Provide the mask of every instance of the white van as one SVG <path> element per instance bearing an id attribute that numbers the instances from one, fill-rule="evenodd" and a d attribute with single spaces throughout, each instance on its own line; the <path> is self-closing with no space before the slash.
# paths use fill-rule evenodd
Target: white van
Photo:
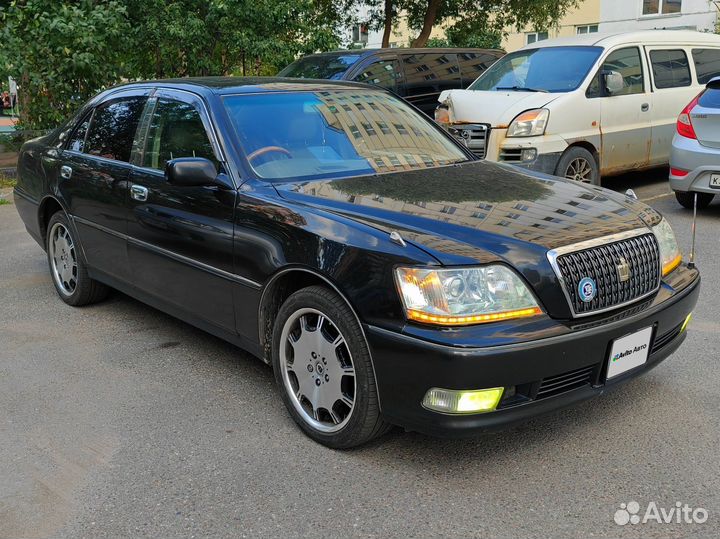
<path id="1" fill-rule="evenodd" d="M 703 89 L 708 80 L 720 74 L 720 36 L 692 31 L 653 30 L 618 34 L 588 34 L 533 43 L 500 59 L 465 90 L 452 90 L 441 93 L 435 119 L 449 128 L 479 157 L 508 163 L 585 182 L 599 184 L 601 176 L 667 164 L 677 116 L 684 106 Z"/>

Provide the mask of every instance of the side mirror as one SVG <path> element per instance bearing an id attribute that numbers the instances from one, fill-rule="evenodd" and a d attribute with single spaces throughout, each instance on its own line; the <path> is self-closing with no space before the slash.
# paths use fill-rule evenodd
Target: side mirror
<path id="1" fill-rule="evenodd" d="M 622 91 L 625 87 L 624 79 L 621 73 L 614 71 L 607 71 L 602 74 L 603 78 L 604 85 L 609 95 L 617 94 Z"/>
<path id="2" fill-rule="evenodd" d="M 189 158 L 178 158 L 170 160 L 166 163 L 165 176 L 168 182 L 173 185 L 182 186 L 212 186 L 229 187 L 228 182 L 223 180 L 225 180 L 224 175 L 219 175 L 215 165 L 210 160 L 203 158 L 187 157 Z"/>

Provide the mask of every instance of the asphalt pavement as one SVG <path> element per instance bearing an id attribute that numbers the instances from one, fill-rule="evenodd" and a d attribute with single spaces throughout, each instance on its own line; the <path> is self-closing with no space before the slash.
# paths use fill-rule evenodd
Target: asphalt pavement
<path id="1" fill-rule="evenodd" d="M 228 344 L 117 292 L 101 304 L 83 308 L 68 307 L 55 296 L 43 252 L 26 233 L 13 205 L 0 205 L 0 537 L 379 537 L 720 537 L 720 387 L 719 260 L 720 201 L 699 215 L 696 258 L 705 281 L 687 341 L 676 354 L 648 374 L 599 399 L 503 431 L 467 440 L 441 440 L 397 429 L 372 444 L 350 451 L 333 451 L 312 442 L 297 429 L 281 404 L 270 368 Z M 623 191 L 630 188 L 669 218 L 685 253 L 689 251 L 691 215 L 670 197 L 664 171 L 652 171 L 606 181 L 606 186 Z M 681 503 L 707 511 L 706 523 L 616 524 L 613 517 L 631 501 L 639 502 L 641 517 L 650 502 L 667 511 Z"/>

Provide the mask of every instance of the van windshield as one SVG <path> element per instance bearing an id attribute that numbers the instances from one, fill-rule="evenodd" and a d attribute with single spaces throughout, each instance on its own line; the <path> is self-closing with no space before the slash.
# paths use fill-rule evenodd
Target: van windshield
<path id="1" fill-rule="evenodd" d="M 343 74 L 360 59 L 360 54 L 347 54 L 337 55 L 334 54 L 330 55 L 313 55 L 307 56 L 296 61 L 291 64 L 278 73 L 278 76 L 284 77 L 323 79 L 338 80 L 342 78 Z"/>
<path id="2" fill-rule="evenodd" d="M 603 51 L 602 47 L 586 46 L 561 46 L 557 47 L 544 47 L 517 51 L 503 57 L 494 64 L 473 83 L 469 86 L 469 90 L 492 91 L 535 91 L 556 93 L 573 91 L 579 87 Z"/>

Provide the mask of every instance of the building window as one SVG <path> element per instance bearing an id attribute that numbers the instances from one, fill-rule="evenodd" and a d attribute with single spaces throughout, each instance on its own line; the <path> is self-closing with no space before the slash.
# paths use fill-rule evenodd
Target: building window
<path id="1" fill-rule="evenodd" d="M 590 25 L 586 25 L 576 26 L 576 32 L 578 35 L 592 33 L 597 33 L 598 31 L 598 26 L 597 24 L 594 24 Z"/>
<path id="2" fill-rule="evenodd" d="M 543 32 L 534 32 L 526 33 L 526 43 L 529 44 L 544 40 L 547 40 L 549 36 L 547 31 Z"/>
<path id="3" fill-rule="evenodd" d="M 352 29 L 352 37 L 353 43 L 368 44 L 368 39 L 369 33 L 367 24 L 355 24 Z"/>
<path id="4" fill-rule="evenodd" d="M 681 13 L 682 4 L 682 0 L 643 0 L 642 7 L 642 15 L 651 15 L 670 14 Z"/>

